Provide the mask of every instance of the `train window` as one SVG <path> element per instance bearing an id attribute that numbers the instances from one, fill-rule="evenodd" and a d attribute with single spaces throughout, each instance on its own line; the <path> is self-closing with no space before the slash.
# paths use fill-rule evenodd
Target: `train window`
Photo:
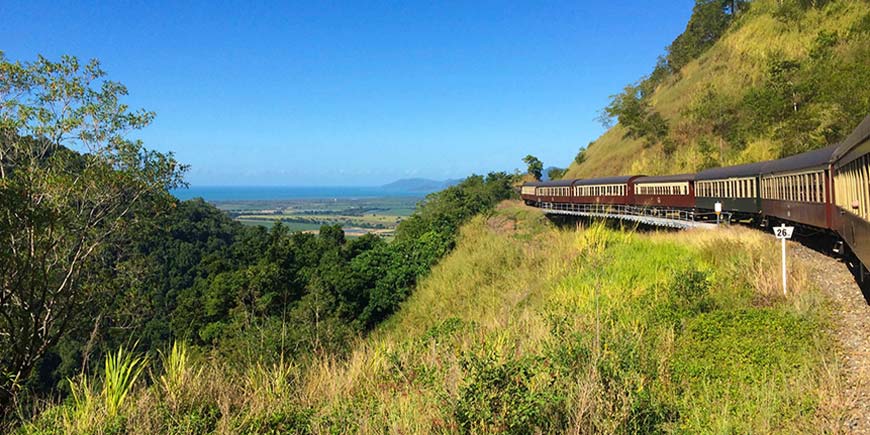
<path id="1" fill-rule="evenodd" d="M 802 180 L 802 196 L 804 202 L 808 202 L 813 201 L 812 197 L 811 184 L 812 186 L 810 174 L 804 174 L 801 176 Z"/>
<path id="2" fill-rule="evenodd" d="M 790 193 L 792 201 L 799 201 L 799 190 L 798 192 L 799 183 L 796 176 L 789 176 L 789 184 L 791 192 Z"/>

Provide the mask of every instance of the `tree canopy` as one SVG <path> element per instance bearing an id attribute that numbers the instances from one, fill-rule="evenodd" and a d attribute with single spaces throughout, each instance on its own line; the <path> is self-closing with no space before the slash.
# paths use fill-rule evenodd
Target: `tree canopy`
<path id="1" fill-rule="evenodd" d="M 141 216 L 163 212 L 171 202 L 167 190 L 182 183 L 183 167 L 170 155 L 146 150 L 141 142 L 127 139 L 126 133 L 149 125 L 155 114 L 143 110 L 133 111 L 122 101 L 128 90 L 119 83 L 107 80 L 97 60 L 82 64 L 76 57 L 65 56 L 56 62 L 40 57 L 35 62 L 11 62 L 0 54 L 0 240 L 0 304 L 4 307 L 0 322 L 0 404 L 6 409 L 35 366 L 51 347 L 95 305 L 103 303 L 112 289 L 105 282 L 105 274 L 110 271 L 116 249 L 126 243 L 142 221 Z"/>
<path id="2" fill-rule="evenodd" d="M 527 164 L 527 173 L 533 176 L 536 180 L 540 180 L 542 176 L 543 172 L 543 164 L 536 156 L 528 155 L 523 158 L 523 162 Z"/>

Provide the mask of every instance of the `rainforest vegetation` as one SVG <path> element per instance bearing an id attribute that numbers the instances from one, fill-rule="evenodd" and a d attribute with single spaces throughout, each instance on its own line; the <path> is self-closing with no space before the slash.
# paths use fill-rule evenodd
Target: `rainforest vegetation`
<path id="1" fill-rule="evenodd" d="M 141 142 L 127 140 L 124 132 L 145 127 L 155 117 L 152 112 L 132 110 L 123 103 L 126 87 L 108 79 L 96 60 L 85 64 L 72 56 L 54 62 L 44 58 L 22 63 L 0 58 L 2 141 L 0 149 L 0 280 L 3 311 L 0 323 L 0 405 L 7 420 L 33 404 L 35 399 L 68 395 L 72 376 L 101 373 L 103 357 L 121 348 L 155 359 L 159 350 L 169 348 L 176 339 L 244 364 L 281 357 L 297 360 L 313 354 L 343 355 L 352 340 L 386 319 L 411 292 L 417 280 L 454 245 L 456 232 L 464 221 L 513 195 L 513 175 L 501 173 L 469 177 L 462 182 L 426 198 L 415 213 L 401 224 L 392 243 L 372 235 L 347 240 L 339 226 L 322 226 L 318 235 L 290 232 L 280 223 L 269 229 L 243 226 L 203 200 L 176 201 L 167 190 L 182 185 L 185 168 L 170 155 L 147 150 Z"/>

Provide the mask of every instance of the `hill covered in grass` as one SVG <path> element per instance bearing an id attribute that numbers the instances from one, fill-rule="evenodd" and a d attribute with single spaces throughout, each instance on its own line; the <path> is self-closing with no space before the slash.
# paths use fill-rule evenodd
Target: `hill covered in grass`
<path id="1" fill-rule="evenodd" d="M 792 273 L 793 291 L 785 298 L 778 289 L 778 260 L 764 235 L 744 229 L 647 234 L 609 229 L 601 225 L 569 230 L 554 228 L 539 211 L 506 201 L 495 212 L 476 217 L 462 227 L 456 246 L 430 273 L 397 312 L 370 335 L 357 341 L 346 358 L 323 355 L 304 360 L 268 359 L 246 365 L 213 354 L 168 348 L 161 359 L 132 364 L 143 368 L 139 379 L 126 384 L 99 377 L 73 385 L 76 395 L 19 430 L 23 433 L 511 433 L 814 433 L 836 430 L 842 402 L 837 385 L 838 374 L 826 326 L 830 319 L 819 292 L 796 266 Z"/>
<path id="2" fill-rule="evenodd" d="M 751 162 L 782 157 L 825 146 L 843 139 L 870 111 L 870 5 L 867 0 L 759 0 L 748 2 L 698 0 L 687 28 L 666 51 L 649 74 L 612 97 L 612 101 L 602 112 L 602 121 L 611 128 L 579 153 L 564 177 L 577 178 L 623 174 L 662 174 L 699 171 L 711 167 Z"/>

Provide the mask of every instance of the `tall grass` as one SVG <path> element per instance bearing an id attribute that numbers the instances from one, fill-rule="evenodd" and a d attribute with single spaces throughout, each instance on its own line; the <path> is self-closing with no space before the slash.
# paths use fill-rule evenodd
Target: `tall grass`
<path id="1" fill-rule="evenodd" d="M 66 433 L 74 434 L 90 432 L 94 428 L 115 424 L 118 418 L 128 410 L 128 397 L 132 392 L 137 380 L 147 365 L 147 358 L 133 355 L 130 351 L 120 347 L 117 352 L 107 355 L 105 359 L 100 388 L 96 389 L 86 376 L 82 376 L 74 380 L 69 380 L 71 396 L 69 404 L 63 408 L 60 417 L 60 423 Z"/>
<path id="2" fill-rule="evenodd" d="M 184 342 L 175 341 L 168 353 L 160 352 L 163 372 L 156 380 L 162 391 L 168 405 L 174 410 L 178 410 L 191 391 L 194 390 L 192 383 L 201 381 L 203 367 L 197 367 L 192 360 L 189 348 Z"/>
<path id="3" fill-rule="evenodd" d="M 123 410 L 128 396 L 137 380 L 147 364 L 147 358 L 136 356 L 123 348 L 119 348 L 117 352 L 106 357 L 104 367 L 104 375 L 102 393 L 106 413 L 109 417 L 113 417 Z"/>
<path id="4" fill-rule="evenodd" d="M 359 341 L 346 360 L 325 356 L 306 365 L 282 361 L 237 367 L 230 361 L 214 360 L 197 368 L 185 347 L 177 344 L 163 359 L 163 373 L 153 385 L 136 391 L 136 407 L 120 407 L 125 432 L 162 433 L 539 433 L 801 433 L 836 430 L 844 406 L 838 366 L 824 325 L 828 315 L 818 291 L 799 271 L 794 258 L 793 292 L 784 298 L 776 285 L 776 251 L 767 237 L 744 229 L 698 232 L 636 234 L 595 225 L 576 229 L 555 229 L 517 203 L 507 203 L 491 218 L 477 217 L 462 229 L 457 248 L 437 266 L 396 314 L 369 337 Z M 82 415 L 102 413 L 85 409 L 105 406 L 77 398 Z M 55 427 L 50 412 L 33 426 Z M 105 416 L 90 428 L 109 426 Z M 510 229 L 503 221 L 517 222 Z M 187 404 L 173 407 L 173 400 Z"/>

